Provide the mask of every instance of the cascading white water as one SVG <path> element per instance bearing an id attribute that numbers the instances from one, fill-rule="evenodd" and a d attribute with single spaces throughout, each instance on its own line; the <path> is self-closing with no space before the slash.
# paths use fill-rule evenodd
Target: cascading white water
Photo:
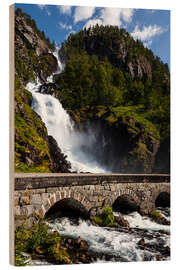
<path id="1" fill-rule="evenodd" d="M 73 123 L 70 118 L 67 112 L 63 108 L 59 100 L 54 97 L 50 95 L 40 93 L 39 91 L 40 83 L 37 78 L 36 83 L 29 82 L 25 88 L 31 92 L 33 97 L 32 106 L 33 110 L 38 113 L 41 117 L 46 126 L 49 135 L 53 136 L 56 140 L 63 153 L 67 155 L 67 160 L 70 161 L 72 167 L 72 171 L 82 172 L 103 173 L 106 171 L 98 165 L 96 160 L 91 156 L 84 152 L 83 153 L 82 147 L 87 144 L 91 145 L 91 144 L 95 139 L 94 134 L 90 131 L 85 134 L 75 131 Z M 63 67 L 58 57 L 57 50 L 54 54 L 58 61 L 58 70 L 61 71 Z M 49 76 L 48 80 L 50 83 L 53 79 Z"/>
<path id="2" fill-rule="evenodd" d="M 57 47 L 56 48 L 56 49 L 53 53 L 54 56 L 56 57 L 57 61 L 58 68 L 57 68 L 56 72 L 47 78 L 47 82 L 53 83 L 53 75 L 60 73 L 64 68 L 64 66 L 61 62 L 58 55 L 58 50 L 61 48 Z"/>
<path id="3" fill-rule="evenodd" d="M 153 231 L 164 230 L 168 232 L 170 231 L 170 226 L 168 225 L 161 225 L 153 221 L 148 217 L 146 216 L 142 216 L 137 212 L 133 212 L 130 214 L 126 215 L 124 214 L 123 216 L 129 223 L 131 227 L 132 228 L 147 229 Z M 160 212 L 162 216 L 163 216 L 168 220 L 170 220 L 170 216 L 166 217 L 168 216 L 163 215 L 163 214 L 158 208 L 158 212 Z M 115 212 L 114 211 L 114 215 L 117 216 L 120 214 Z"/>
<path id="4" fill-rule="evenodd" d="M 169 234 L 161 234 L 158 230 L 164 230 L 168 232 L 170 231 L 170 226 L 160 225 L 153 221 L 148 217 L 145 218 L 136 212 L 134 212 L 128 215 L 124 215 L 125 219 L 128 220 L 131 228 L 136 228 L 140 229 L 141 233 L 140 235 L 135 232 L 128 233 L 127 231 L 121 232 L 115 229 L 109 230 L 105 228 L 92 225 L 89 221 L 84 221 L 80 220 L 78 225 L 73 223 L 69 219 L 65 218 L 57 219 L 52 223 L 47 223 L 53 231 L 57 231 L 63 236 L 75 238 L 80 237 L 88 243 L 89 249 L 97 253 L 109 254 L 110 255 L 118 256 L 120 261 L 138 261 L 151 260 L 156 260 L 156 256 L 160 253 L 157 251 L 140 249 L 137 244 L 142 237 L 145 239 L 145 243 L 156 245 L 159 241 L 163 247 L 170 246 L 170 238 Z M 170 216 L 166 216 L 167 220 L 171 217 Z M 114 213 L 115 215 L 119 215 L 121 213 Z M 147 235 L 151 236 L 148 239 Z M 142 233 L 146 231 L 145 235 Z M 170 259 L 167 256 L 166 259 Z"/>
<path id="5" fill-rule="evenodd" d="M 161 230 L 169 232 L 170 230 L 170 226 L 157 224 L 148 217 L 144 217 L 137 213 L 138 212 L 134 212 L 123 217 L 130 222 L 130 228 L 133 228 L 131 232 L 127 230 L 121 231 L 114 229 L 116 228 L 109 229 L 102 227 L 95 226 L 89 221 L 78 220 L 80 221 L 75 223 L 67 218 L 60 218 L 53 221 L 47 223 L 51 231 L 57 231 L 62 236 L 75 239 L 79 237 L 84 240 L 88 243 L 88 249 L 96 254 L 97 258 L 95 256 L 95 262 L 104 263 L 117 261 L 119 262 L 146 261 L 157 260 L 157 257 L 163 255 L 162 260 L 169 260 L 170 256 L 161 254 L 161 248 L 170 247 L 170 235 L 159 231 Z M 29 261 L 32 265 L 36 265 L 49 264 L 45 261 L 36 260 L 36 261 L 32 260 L 30 254 L 24 254 L 27 258 L 29 255 Z M 161 214 L 165 216 L 167 220 L 170 220 L 170 208 L 161 209 Z M 139 248 L 138 243 L 143 237 L 147 248 Z M 105 255 L 111 256 L 106 261 Z M 120 215 L 122 214 L 114 212 L 114 215 Z M 98 258 L 98 254 L 102 254 L 103 255 Z M 160 246 L 160 249 L 155 247 Z"/>

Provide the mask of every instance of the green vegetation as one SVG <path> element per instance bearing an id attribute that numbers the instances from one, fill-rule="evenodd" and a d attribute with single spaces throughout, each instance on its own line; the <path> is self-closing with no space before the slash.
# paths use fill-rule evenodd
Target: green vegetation
<path id="1" fill-rule="evenodd" d="M 15 100 L 16 104 L 15 119 L 15 168 L 16 172 L 49 172 L 52 165 L 52 161 L 50 156 L 47 138 L 47 131 L 44 124 L 39 116 L 33 111 L 31 107 L 32 95 L 28 91 L 18 84 L 18 80 L 16 77 L 16 85 L 18 87 L 15 91 Z"/>
<path id="2" fill-rule="evenodd" d="M 143 46 L 142 42 L 134 40 L 129 33 L 122 29 L 112 26 L 100 26 L 96 25 L 91 28 L 83 30 L 76 34 L 71 34 L 66 41 L 63 42 L 62 47 L 59 53 L 62 59 L 68 59 L 64 70 L 60 75 L 56 77 L 56 82 L 60 88 L 61 100 L 65 108 L 72 110 L 81 110 L 88 106 L 105 106 L 112 107 L 116 115 L 115 117 L 112 115 L 108 117 L 109 122 L 115 123 L 117 114 L 124 115 L 123 106 L 127 117 L 128 112 L 132 116 L 139 122 L 145 123 L 152 130 L 157 129 L 160 135 L 160 140 L 162 141 L 169 136 L 170 122 L 170 76 L 168 66 L 169 65 L 165 64 L 148 49 Z M 138 74 L 137 68 L 140 70 Z"/>
<path id="3" fill-rule="evenodd" d="M 31 227 L 30 228 L 26 228 L 22 225 L 15 229 L 15 265 L 18 266 L 22 266 L 27 265 L 26 261 L 27 257 L 26 259 L 23 255 L 23 253 L 29 253 L 30 255 L 38 258 L 39 255 L 44 255 L 44 258 L 48 259 L 51 261 L 57 261 L 61 264 L 71 264 L 72 262 L 70 258 L 70 256 L 67 251 L 67 248 L 62 246 L 60 243 L 61 242 L 61 238 L 58 232 L 50 232 L 48 226 L 43 222 L 39 222 L 41 223 L 36 223 Z"/>
<path id="4" fill-rule="evenodd" d="M 44 260 L 52 264 L 71 264 L 83 262 L 81 263 L 87 263 L 92 261 L 87 254 L 88 248 L 88 244 L 83 240 L 79 237 L 75 239 L 73 238 L 62 237 L 58 232 L 50 229 L 43 219 L 35 223 L 30 227 L 26 228 L 23 224 L 16 228 L 15 233 L 15 266 L 22 266 L 27 265 L 27 256 L 24 256 L 24 253 L 29 254 L 29 258 L 32 259 L 32 265 L 34 259 Z"/>
<path id="5" fill-rule="evenodd" d="M 96 223 L 100 226 L 113 226 L 115 225 L 115 221 L 112 209 L 111 207 L 104 207 L 102 210 L 102 214 L 93 218 Z"/>
<path id="6" fill-rule="evenodd" d="M 96 26 L 83 30 L 75 34 L 70 34 L 67 40 L 63 42 L 59 54 L 62 60 L 66 62 L 65 68 L 61 73 L 54 76 L 55 84 L 49 84 L 48 93 L 56 96 L 82 130 L 87 123 L 101 123 L 102 131 L 109 131 L 103 136 L 110 136 L 114 144 L 118 144 L 120 139 L 125 146 L 117 148 L 119 152 L 115 153 L 116 147 L 107 146 L 102 156 L 108 153 L 112 156 L 121 155 L 122 159 L 116 164 L 121 164 L 125 171 L 152 172 L 153 165 L 157 163 L 160 169 L 165 168 L 168 172 L 168 160 L 165 166 L 161 166 L 162 156 L 169 156 L 170 120 L 170 76 L 168 66 L 157 57 L 139 41 L 135 41 L 125 30 L 114 26 Z M 34 81 L 37 76 L 43 81 L 55 71 L 57 66 L 56 58 L 51 54 L 45 51 L 54 50 L 43 32 L 39 31 L 34 21 L 29 16 L 18 9 L 16 15 L 22 16 L 27 24 L 32 27 L 36 37 L 43 41 L 38 49 L 36 43 L 31 42 L 31 38 L 21 38 L 23 34 L 16 28 L 15 65 L 16 70 L 15 83 L 15 99 L 16 103 L 15 120 L 16 136 L 15 163 L 16 171 L 27 171 L 48 172 L 52 166 L 52 160 L 50 156 L 47 137 L 47 132 L 41 120 L 30 108 L 32 97 L 24 88 L 27 82 Z M 158 150 L 159 163 L 155 159 Z"/>
<path id="7" fill-rule="evenodd" d="M 153 220 L 157 223 L 159 224 L 166 225 L 170 225 L 170 223 L 162 214 L 157 211 L 154 211 L 150 213 L 150 216 L 152 219 Z"/>

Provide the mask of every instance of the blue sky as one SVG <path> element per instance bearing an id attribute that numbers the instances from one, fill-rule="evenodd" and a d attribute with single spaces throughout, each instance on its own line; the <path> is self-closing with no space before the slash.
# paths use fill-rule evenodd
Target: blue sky
<path id="1" fill-rule="evenodd" d="M 24 4 L 16 4 L 14 8 L 20 7 L 25 12 L 29 14 L 36 22 L 39 29 L 44 30 L 45 34 L 52 40 L 59 44 L 66 39 L 71 32 L 76 33 L 84 27 L 87 27 L 96 23 L 106 25 L 116 25 L 127 30 L 135 39 L 139 39 L 143 42 L 145 46 L 152 50 L 154 54 L 160 57 L 162 61 L 170 66 L 170 11 L 168 10 L 133 9 L 125 8 L 109 8 L 91 7 L 46 5 Z"/>

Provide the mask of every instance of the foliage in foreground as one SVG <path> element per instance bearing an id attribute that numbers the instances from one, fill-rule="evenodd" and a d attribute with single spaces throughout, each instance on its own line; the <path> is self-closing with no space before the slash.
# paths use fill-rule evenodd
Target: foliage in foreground
<path id="1" fill-rule="evenodd" d="M 32 265 L 34 259 L 39 260 L 43 260 L 52 264 L 70 264 L 82 262 L 83 263 L 87 263 L 91 261 L 91 257 L 87 256 L 88 248 L 88 244 L 83 240 L 79 237 L 75 239 L 73 238 L 61 237 L 57 231 L 53 231 L 49 229 L 48 225 L 42 220 L 37 223 L 33 224 L 30 228 L 26 228 L 26 227 L 22 225 L 16 228 L 15 233 L 15 265 L 18 266 L 30 265 L 30 262 L 27 262 L 27 256 L 23 256 L 28 253 L 31 260 L 32 258 Z"/>
<path id="2" fill-rule="evenodd" d="M 23 253 L 28 253 L 35 257 L 36 256 L 43 255 L 48 258 L 52 261 L 54 260 L 58 260 L 60 264 L 68 264 L 72 263 L 70 259 L 70 255 L 67 252 L 67 248 L 61 246 L 60 244 L 61 238 L 58 232 L 49 232 L 48 226 L 46 224 L 42 223 L 37 223 L 32 226 L 32 227 L 28 229 L 23 226 L 23 225 L 17 228 L 15 232 L 15 265 L 17 266 L 21 266 L 26 265 L 26 263 L 24 259 Z"/>

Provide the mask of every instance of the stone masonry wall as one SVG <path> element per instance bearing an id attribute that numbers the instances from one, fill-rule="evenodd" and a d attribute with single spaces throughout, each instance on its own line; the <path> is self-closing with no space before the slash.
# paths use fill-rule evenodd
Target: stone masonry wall
<path id="1" fill-rule="evenodd" d="M 14 195 L 14 206 L 15 222 L 17 226 L 19 224 L 28 217 L 30 224 L 35 219 L 35 215 L 43 217 L 50 207 L 56 202 L 64 198 L 69 198 L 71 197 L 82 203 L 88 210 L 92 207 L 105 205 L 112 206 L 113 202 L 120 196 L 124 194 L 130 195 L 140 207 L 141 211 L 146 214 L 154 210 L 155 206 L 155 201 L 158 195 L 162 192 L 166 192 L 170 193 L 170 185 L 168 182 L 160 183 L 110 183 L 103 183 L 90 185 L 88 184 L 80 185 L 51 187 L 35 189 L 15 190 Z"/>

